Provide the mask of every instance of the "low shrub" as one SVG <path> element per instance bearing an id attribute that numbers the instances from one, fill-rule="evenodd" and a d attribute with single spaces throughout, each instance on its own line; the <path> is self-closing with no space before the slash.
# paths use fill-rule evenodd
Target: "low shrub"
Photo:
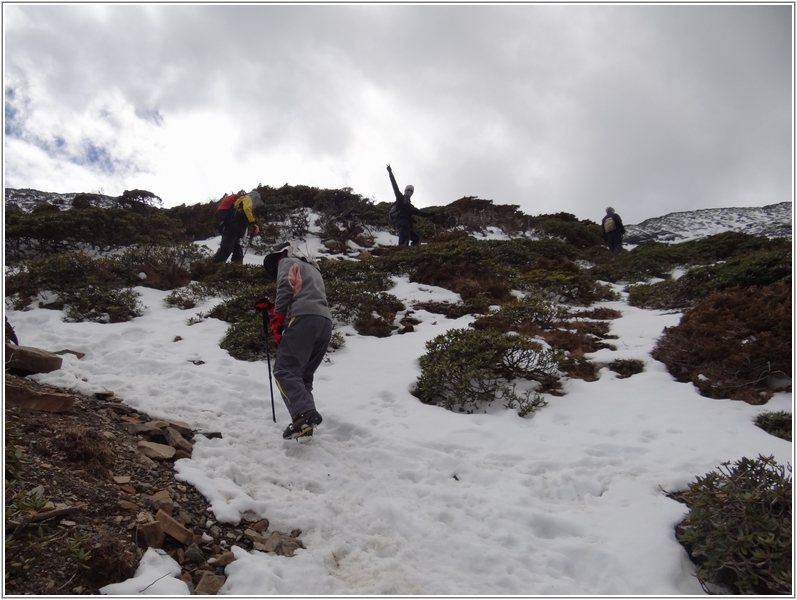
<path id="1" fill-rule="evenodd" d="M 187 243 L 163 246 L 143 245 L 131 247 L 121 254 L 109 260 L 109 269 L 130 285 L 139 285 L 161 290 L 170 290 L 188 285 L 193 277 L 193 271 L 197 270 L 198 263 L 211 261 L 211 252 L 205 247 Z"/>
<path id="2" fill-rule="evenodd" d="M 276 355 L 276 346 L 271 335 L 268 336 L 268 352 L 266 348 L 266 334 L 263 327 L 262 316 L 252 310 L 244 316 L 240 317 L 227 329 L 219 346 L 230 354 L 234 359 L 251 362 L 266 360 L 270 354 L 272 361 Z"/>
<path id="3" fill-rule="evenodd" d="M 52 306 L 64 309 L 63 321 L 76 322 L 90 321 L 100 323 L 114 323 L 128 321 L 143 314 L 144 307 L 138 300 L 139 294 L 130 288 L 112 288 L 96 287 L 90 285 L 78 292 L 70 291 L 59 291 L 59 302 Z"/>
<path id="4" fill-rule="evenodd" d="M 691 509 L 687 518 L 676 527 L 677 538 L 685 547 L 697 566 L 696 575 L 706 590 L 708 584 L 721 585 L 736 594 L 792 595 L 792 468 L 778 465 L 773 458 L 760 456 L 756 460 L 743 458 L 732 465 L 726 462 L 717 470 L 697 479 L 680 497 Z"/>
<path id="5" fill-rule="evenodd" d="M 11 275 L 5 276 L 6 295 L 18 311 L 28 306 L 35 297 L 49 291 L 55 298 L 46 303 L 40 302 L 41 307 L 65 311 L 64 320 L 76 322 L 91 321 L 103 323 L 112 322 L 123 322 L 142 314 L 144 308 L 138 300 L 139 295 L 113 271 L 111 259 L 95 259 L 78 252 L 41 257 L 27 261 Z"/>
<path id="6" fill-rule="evenodd" d="M 707 297 L 711 292 L 736 287 L 761 287 L 780 282 L 791 283 L 791 264 L 792 256 L 790 250 L 776 250 L 774 251 L 762 251 L 734 258 L 726 263 L 692 269 L 677 280 L 668 280 L 651 284 L 629 286 L 629 304 L 645 308 L 666 309 L 676 309 L 691 306 Z"/>
<path id="7" fill-rule="evenodd" d="M 666 328 L 651 355 L 666 365 L 668 370 L 679 382 L 693 382 L 702 395 L 713 398 L 727 398 L 743 400 L 752 404 L 764 404 L 772 395 L 771 378 L 778 375 L 792 376 L 791 304 L 792 298 L 790 285 L 779 283 L 759 289 L 751 288 L 746 289 L 734 288 L 713 293 L 696 306 L 686 312 L 677 326 Z"/>
<path id="8" fill-rule="evenodd" d="M 765 412 L 758 415 L 754 423 L 772 435 L 786 440 L 792 442 L 792 431 L 793 427 L 792 420 L 792 413 L 784 411 L 776 412 Z"/>
<path id="9" fill-rule="evenodd" d="M 427 353 L 420 358 L 422 373 L 418 379 L 412 393 L 424 403 L 442 406 L 448 410 L 471 413 L 487 406 L 497 399 L 504 401 L 507 408 L 518 408 L 525 416 L 546 404 L 540 395 L 528 391 L 521 395 L 516 394 L 515 385 L 510 383 L 513 379 L 522 378 L 534 380 L 547 379 L 553 376 L 557 369 L 557 355 L 552 351 L 543 349 L 541 344 L 519 335 L 505 335 L 491 329 L 480 330 L 452 329 L 426 343 Z"/>
<path id="10" fill-rule="evenodd" d="M 567 315 L 567 310 L 560 305 L 545 299 L 541 294 L 531 294 L 519 299 L 514 299 L 502 305 L 498 310 L 475 320 L 471 325 L 475 329 L 493 329 L 500 332 L 516 331 L 524 324 L 534 324 L 541 328 L 549 328 L 557 321 L 564 319 Z"/>
<path id="11" fill-rule="evenodd" d="M 610 370 L 619 374 L 621 378 L 627 378 L 644 371 L 644 361 L 633 359 L 618 359 L 609 363 L 608 367 Z"/>

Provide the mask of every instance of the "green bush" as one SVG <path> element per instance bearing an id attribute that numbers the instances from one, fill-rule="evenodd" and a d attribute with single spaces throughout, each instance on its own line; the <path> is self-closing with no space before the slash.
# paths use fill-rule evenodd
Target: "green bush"
<path id="1" fill-rule="evenodd" d="M 169 290 L 186 286 L 190 283 L 197 264 L 211 259 L 211 254 L 207 247 L 187 243 L 161 246 L 146 244 L 134 246 L 125 250 L 122 254 L 109 259 L 108 268 L 122 280 L 131 285 L 139 285 L 161 290 Z M 144 273 L 145 278 L 139 277 L 140 273 Z"/>
<path id="2" fill-rule="evenodd" d="M 265 360 L 269 353 L 272 361 L 275 357 L 277 348 L 270 333 L 268 337 L 269 348 L 267 353 L 265 342 L 265 332 L 263 326 L 262 316 L 250 310 L 250 313 L 238 318 L 227 330 L 219 345 L 222 349 L 227 350 L 232 357 L 238 360 L 253 362 Z"/>
<path id="3" fill-rule="evenodd" d="M 723 586 L 737 594 L 792 595 L 792 478 L 791 467 L 779 466 L 772 457 L 759 456 L 755 461 L 744 457 L 734 464 L 724 463 L 718 470 L 697 478 L 681 496 L 690 509 L 689 515 L 676 529 L 678 541 L 684 545 L 697 566 L 696 575 L 704 587 L 709 583 Z"/>
<path id="4" fill-rule="evenodd" d="M 427 353 L 419 359 L 422 370 L 412 393 L 424 403 L 438 405 L 450 410 L 471 413 L 488 405 L 497 399 L 504 401 L 507 408 L 516 408 L 524 416 L 545 405 L 544 398 L 530 391 L 518 396 L 511 381 L 518 378 L 533 379 L 548 379 L 557 371 L 557 355 L 549 350 L 544 350 L 541 344 L 519 335 L 505 335 L 493 330 L 475 330 L 453 329 L 426 343 Z"/>
<path id="5" fill-rule="evenodd" d="M 691 306 L 704 299 L 714 291 L 737 287 L 761 287 L 780 282 L 791 283 L 791 267 L 792 255 L 790 250 L 764 250 L 733 258 L 726 263 L 692 269 L 677 280 L 668 280 L 651 284 L 629 286 L 629 304 L 645 308 L 670 309 Z"/>
<path id="6" fill-rule="evenodd" d="M 139 294 L 128 288 L 104 288 L 88 286 L 78 292 L 59 292 L 59 299 L 64 311 L 64 321 L 77 322 L 89 321 L 101 323 L 114 323 L 128 321 L 135 317 L 142 315 L 145 307 L 138 301 Z"/>
<path id="7" fill-rule="evenodd" d="M 6 258 L 15 261 L 29 256 L 77 251 L 88 248 L 101 252 L 143 243 L 156 244 L 167 244 L 189 241 L 180 222 L 159 209 L 150 208 L 143 214 L 120 208 L 105 209 L 90 207 L 78 210 L 26 213 L 10 213 L 6 215 L 5 228 Z"/>
<path id="8" fill-rule="evenodd" d="M 560 305 L 545 299 L 541 294 L 531 294 L 519 299 L 514 299 L 504 304 L 496 311 L 475 320 L 471 325 L 475 329 L 493 329 L 502 333 L 510 331 L 517 331 L 521 325 L 532 323 L 542 328 L 549 328 L 556 322 L 567 317 L 567 310 Z"/>
<path id="9" fill-rule="evenodd" d="M 17 310 L 22 310 L 37 296 L 49 292 L 56 296 L 47 303 L 41 302 L 39 306 L 65 311 L 64 319 L 68 321 L 121 322 L 143 314 L 143 307 L 137 299 L 139 295 L 112 270 L 112 259 L 95 259 L 78 252 L 41 257 L 27 261 L 11 275 L 6 276 L 6 295 Z"/>
<path id="10" fill-rule="evenodd" d="M 792 431 L 793 427 L 792 420 L 792 413 L 784 411 L 776 412 L 765 412 L 758 415 L 755 421 L 756 425 L 772 435 L 792 442 Z"/>

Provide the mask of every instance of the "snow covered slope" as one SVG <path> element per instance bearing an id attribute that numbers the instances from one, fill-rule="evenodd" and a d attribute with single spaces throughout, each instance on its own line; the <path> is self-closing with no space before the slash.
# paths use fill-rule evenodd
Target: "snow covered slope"
<path id="1" fill-rule="evenodd" d="M 792 238 L 792 202 L 784 202 L 763 207 L 741 208 L 719 208 L 670 213 L 664 216 L 648 219 L 637 225 L 626 225 L 625 243 L 637 245 L 645 241 L 680 242 L 692 240 L 729 231 L 734 231 L 774 238 L 779 237 Z"/>

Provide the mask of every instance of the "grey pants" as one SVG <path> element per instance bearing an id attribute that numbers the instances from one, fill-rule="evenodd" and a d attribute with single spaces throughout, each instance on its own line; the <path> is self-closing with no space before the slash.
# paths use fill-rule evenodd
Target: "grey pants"
<path id="1" fill-rule="evenodd" d="M 315 408 L 314 398 L 312 393 L 314 373 L 322 362 L 331 339 L 332 325 L 331 321 L 325 317 L 313 315 L 302 315 L 291 319 L 287 324 L 276 356 L 273 373 L 278 388 L 292 418 Z"/>

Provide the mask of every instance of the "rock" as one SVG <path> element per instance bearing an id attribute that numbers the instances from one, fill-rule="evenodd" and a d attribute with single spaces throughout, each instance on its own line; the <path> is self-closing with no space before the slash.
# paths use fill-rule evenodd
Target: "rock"
<path id="1" fill-rule="evenodd" d="M 187 546 L 191 545 L 194 540 L 194 536 L 193 532 L 182 525 L 164 511 L 159 510 L 155 516 L 156 521 L 160 522 L 165 533 L 180 542 Z"/>
<path id="2" fill-rule="evenodd" d="M 166 438 L 167 444 L 179 450 L 182 450 L 189 453 L 192 452 L 193 446 L 189 441 L 185 439 L 179 431 L 171 426 L 168 426 L 162 430 L 164 437 Z"/>
<path id="3" fill-rule="evenodd" d="M 267 541 L 267 539 L 252 529 L 246 529 L 243 534 L 254 543 L 257 543 L 265 545 Z"/>
<path id="4" fill-rule="evenodd" d="M 178 516 L 182 522 L 186 525 L 190 525 L 191 524 L 193 519 L 192 515 L 187 512 L 183 510 L 178 511 Z"/>
<path id="5" fill-rule="evenodd" d="M 45 392 L 31 389 L 15 381 L 7 375 L 5 379 L 5 400 L 8 405 L 21 407 L 33 410 L 38 410 L 48 412 L 65 412 L 72 409 L 77 399 L 75 395 L 53 392 Z"/>
<path id="6" fill-rule="evenodd" d="M 168 460 L 174 457 L 176 451 L 172 446 L 145 441 L 139 441 L 138 444 L 139 451 L 146 457 L 156 460 Z"/>
<path id="7" fill-rule="evenodd" d="M 262 519 L 254 523 L 252 527 L 256 532 L 261 534 L 269 528 L 270 523 L 268 519 Z"/>
<path id="8" fill-rule="evenodd" d="M 283 538 L 276 551 L 277 554 L 289 557 L 293 557 L 296 550 L 302 547 L 300 543 L 296 539 L 292 538 Z"/>
<path id="9" fill-rule="evenodd" d="M 132 477 L 128 476 L 114 476 L 113 478 L 115 482 L 121 485 L 130 483 Z"/>
<path id="10" fill-rule="evenodd" d="M 185 551 L 185 559 L 195 564 L 199 565 L 205 562 L 205 558 L 203 553 L 199 547 L 195 544 L 191 544 Z"/>
<path id="11" fill-rule="evenodd" d="M 219 557 L 217 557 L 213 563 L 213 567 L 225 567 L 233 562 L 235 559 L 233 552 L 227 551 L 222 553 Z"/>
<path id="12" fill-rule="evenodd" d="M 274 532 L 268 539 L 264 545 L 264 552 L 275 552 L 277 547 L 282 540 L 282 534 L 279 532 Z"/>
<path id="13" fill-rule="evenodd" d="M 196 595 L 216 595 L 226 581 L 226 577 L 213 574 L 206 571 L 203 575 L 196 587 L 195 592 Z"/>
<path id="14" fill-rule="evenodd" d="M 137 534 L 137 538 L 140 543 L 147 547 L 158 548 L 162 548 L 165 541 L 165 535 L 161 523 L 155 520 L 154 522 L 143 524 L 138 527 Z"/>
<path id="15" fill-rule="evenodd" d="M 188 438 L 193 437 L 193 429 L 187 424 L 183 422 L 179 421 L 173 421 L 169 420 L 167 425 L 175 429 L 183 436 Z"/>
<path id="16" fill-rule="evenodd" d="M 132 502 L 124 500 L 119 500 L 118 505 L 122 510 L 134 512 L 139 510 L 139 506 Z"/>
<path id="17" fill-rule="evenodd" d="M 191 453 L 183 450 L 176 450 L 173 459 L 177 460 L 185 458 L 191 458 Z"/>
<path id="18" fill-rule="evenodd" d="M 174 507 L 174 502 L 168 490 L 162 490 L 152 495 L 149 500 L 155 510 L 162 510 L 170 515 L 173 513 Z"/>
<path id="19" fill-rule="evenodd" d="M 134 435 L 143 435 L 150 436 L 156 434 L 160 434 L 161 430 L 148 424 L 140 423 L 124 423 L 123 425 L 127 431 Z"/>
<path id="20" fill-rule="evenodd" d="M 169 424 L 167 421 L 163 420 L 154 420 L 146 423 L 146 424 L 150 426 L 158 429 L 162 429 L 168 426 Z"/>
<path id="21" fill-rule="evenodd" d="M 59 355 L 71 354 L 75 356 L 79 359 L 82 359 L 85 355 L 86 354 L 80 352 L 67 349 L 66 349 L 55 352 L 54 353 L 54 354 Z"/>
<path id="22" fill-rule="evenodd" d="M 30 373 L 47 373 L 61 368 L 63 359 L 59 356 L 50 352 L 41 349 L 25 346 L 18 346 L 11 343 L 6 343 L 5 368 Z"/>

